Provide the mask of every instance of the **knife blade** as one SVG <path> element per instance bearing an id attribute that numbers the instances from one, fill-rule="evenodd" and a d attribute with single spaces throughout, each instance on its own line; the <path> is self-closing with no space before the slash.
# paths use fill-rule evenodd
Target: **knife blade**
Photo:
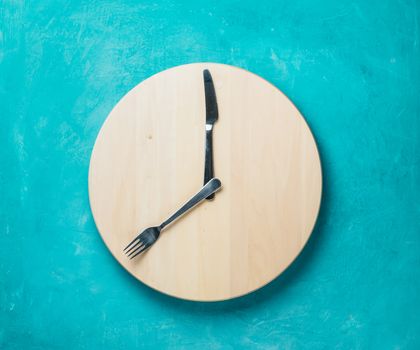
<path id="1" fill-rule="evenodd" d="M 216 95 L 212 77 L 210 71 L 206 69 L 203 72 L 205 92 L 206 110 L 206 124 L 209 124 L 213 125 L 217 121 L 218 117 L 218 109 Z"/>
<path id="2" fill-rule="evenodd" d="M 212 77 L 210 71 L 206 68 L 203 72 L 204 87 L 205 93 L 206 115 L 206 129 L 205 127 L 206 135 L 205 158 L 204 185 L 214 177 L 213 152 L 213 135 L 212 135 L 214 123 L 218 120 L 218 109 L 216 96 L 215 89 Z M 214 193 L 206 198 L 210 200 L 214 198 Z"/>

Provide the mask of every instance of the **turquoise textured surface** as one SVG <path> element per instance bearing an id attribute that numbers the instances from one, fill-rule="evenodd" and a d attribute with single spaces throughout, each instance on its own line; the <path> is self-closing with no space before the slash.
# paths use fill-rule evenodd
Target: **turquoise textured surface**
<path id="1" fill-rule="evenodd" d="M 420 349 L 420 70 L 419 1 L 407 1 L 204 1 L 16 1 L 5 0 L 0 3 L 0 349 L 117 349 L 137 347 L 159 349 Z M 126 92 L 151 75 L 172 66 L 199 61 L 212 61 L 239 66 L 264 77 L 285 92 L 304 114 L 318 142 L 323 165 L 324 191 L 320 217 L 311 239 L 299 258 L 285 273 L 263 289 L 242 298 L 220 303 L 195 303 L 175 299 L 153 291 L 128 275 L 112 257 L 99 237 L 88 205 L 87 178 L 90 154 L 99 129 L 113 106 Z"/>

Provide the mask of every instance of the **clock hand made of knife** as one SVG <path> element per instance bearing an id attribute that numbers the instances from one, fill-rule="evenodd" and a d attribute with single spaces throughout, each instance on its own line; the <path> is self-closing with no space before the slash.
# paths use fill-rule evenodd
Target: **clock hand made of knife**
<path id="1" fill-rule="evenodd" d="M 128 245 L 124 250 L 125 254 L 131 259 L 135 257 L 154 244 L 159 237 L 161 231 L 177 219 L 192 209 L 205 199 L 216 192 L 221 189 L 221 184 L 220 180 L 216 178 L 212 178 L 202 187 L 203 188 L 170 217 L 159 226 L 147 228 L 142 232 L 131 242 Z"/>
<path id="2" fill-rule="evenodd" d="M 216 95 L 212 77 L 209 70 L 205 69 L 203 72 L 204 87 L 205 91 L 206 115 L 206 128 L 205 126 L 206 134 L 205 159 L 204 184 L 214 177 L 213 152 L 213 127 L 218 118 L 218 109 Z M 214 199 L 214 193 L 206 198 L 209 200 Z"/>

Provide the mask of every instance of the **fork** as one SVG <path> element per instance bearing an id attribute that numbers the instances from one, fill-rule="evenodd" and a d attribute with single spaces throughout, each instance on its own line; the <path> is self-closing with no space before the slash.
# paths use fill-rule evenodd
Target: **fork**
<path id="1" fill-rule="evenodd" d="M 128 257 L 132 259 L 153 245 L 157 240 L 162 230 L 173 222 L 193 208 L 210 195 L 216 192 L 221 188 L 221 184 L 220 180 L 216 178 L 211 178 L 202 188 L 202 189 L 187 202 L 177 211 L 159 226 L 151 227 L 148 228 L 143 231 L 132 241 L 123 250 Z"/>

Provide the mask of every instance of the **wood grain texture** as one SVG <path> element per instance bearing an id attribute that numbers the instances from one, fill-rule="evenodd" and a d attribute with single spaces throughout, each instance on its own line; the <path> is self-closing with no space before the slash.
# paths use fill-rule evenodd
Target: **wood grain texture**
<path id="1" fill-rule="evenodd" d="M 320 161 L 315 141 L 304 119 L 292 103 L 276 88 L 258 76 L 236 67 L 211 63 L 201 63 L 175 67 L 153 76 L 135 87 L 115 106 L 100 131 L 92 153 L 89 174 L 89 193 L 91 206 L 97 227 L 108 248 L 118 261 L 134 276 L 149 286 L 167 294 L 185 299 L 207 301 L 224 300 L 248 293 L 265 285 L 282 272 L 297 256 L 307 241 L 315 223 L 320 204 L 322 181 Z M 205 67 L 211 71 L 215 84 L 220 117 L 214 128 L 214 151 L 215 175 L 222 180 L 223 187 L 212 202 L 205 202 L 162 233 L 157 243 L 138 259 L 130 260 L 123 255 L 123 249 L 139 231 L 150 226 L 158 225 L 201 188 L 204 170 L 205 103 L 202 71 Z"/>

